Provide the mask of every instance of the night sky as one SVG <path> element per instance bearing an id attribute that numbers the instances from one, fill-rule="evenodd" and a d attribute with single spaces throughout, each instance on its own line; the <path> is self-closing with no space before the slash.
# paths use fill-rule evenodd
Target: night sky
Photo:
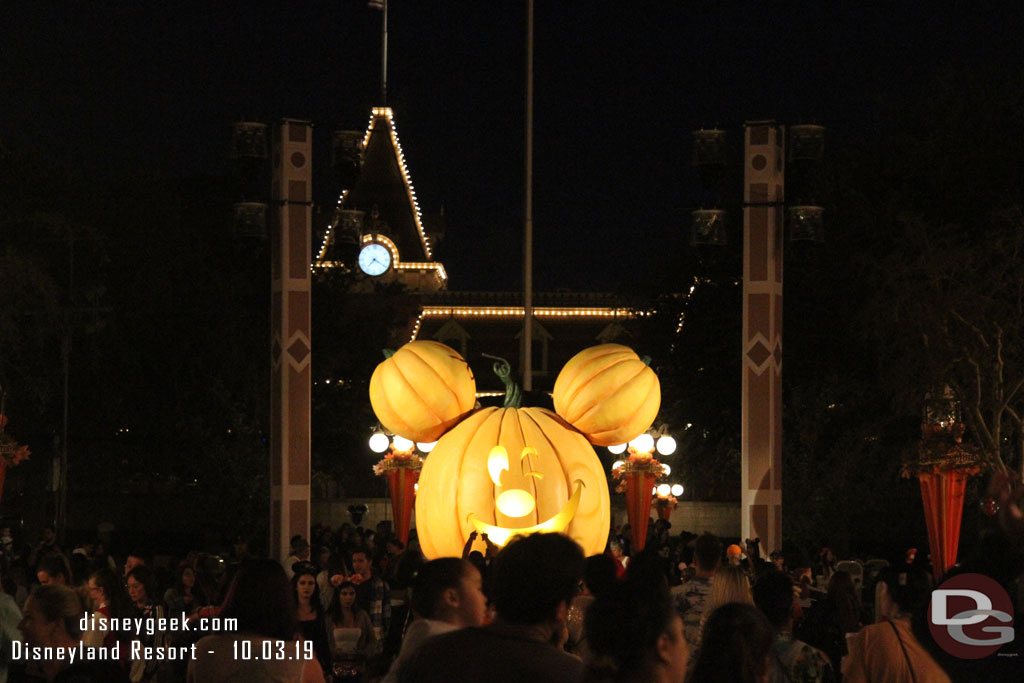
<path id="1" fill-rule="evenodd" d="M 692 129 L 719 124 L 739 136 L 742 121 L 766 118 L 827 125 L 829 150 L 838 150 L 880 130 L 879 109 L 944 68 L 967 69 L 993 61 L 1020 70 L 1021 10 L 1012 2 L 1005 8 L 918 9 L 918 3 L 840 3 L 540 2 L 536 9 L 535 256 L 537 289 L 610 290 L 648 268 L 669 268 L 687 249 L 689 214 L 701 196 L 690 162 Z M 1 11 L 0 142 L 48 163 L 111 179 L 126 173 L 172 177 L 226 173 L 230 124 L 237 120 L 311 119 L 315 124 L 318 166 L 327 166 L 331 129 L 365 127 L 371 106 L 379 104 L 380 14 L 359 0 L 308 3 L 31 2 L 6 4 Z M 423 211 L 445 210 L 449 231 L 440 251 L 454 289 L 512 290 L 520 287 L 523 175 L 525 2 L 419 2 L 391 0 L 388 98 Z M 338 190 L 326 171 L 315 178 L 317 200 L 331 203 Z"/>

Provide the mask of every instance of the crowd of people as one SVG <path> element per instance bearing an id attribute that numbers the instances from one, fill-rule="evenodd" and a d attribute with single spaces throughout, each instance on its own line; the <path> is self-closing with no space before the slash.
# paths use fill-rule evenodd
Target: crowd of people
<path id="1" fill-rule="evenodd" d="M 775 550 L 764 559 L 757 541 L 731 545 L 708 533 L 671 535 L 667 523 L 654 524 L 645 551 L 632 554 L 629 527 L 613 530 L 605 553 L 587 558 L 572 540 L 559 534 L 538 534 L 516 539 L 500 550 L 484 536 L 469 538 L 462 557 L 425 560 L 412 533 L 407 547 L 384 525 L 377 529 L 313 527 L 310 539 L 297 535 L 284 562 L 254 557 L 241 537 L 223 557 L 193 552 L 175 562 L 132 550 L 118 563 L 100 543 L 84 544 L 65 554 L 49 528 L 35 546 L 19 546 L 0 528 L 0 681 L 146 681 L 160 683 L 230 681 L 498 681 L 833 682 L 952 680 L 944 660 L 921 630 L 931 588 L 923 555 L 912 551 L 863 575 L 852 576 L 826 547 L 811 557 Z M 139 620 L 156 628 L 110 628 L 108 624 Z"/>

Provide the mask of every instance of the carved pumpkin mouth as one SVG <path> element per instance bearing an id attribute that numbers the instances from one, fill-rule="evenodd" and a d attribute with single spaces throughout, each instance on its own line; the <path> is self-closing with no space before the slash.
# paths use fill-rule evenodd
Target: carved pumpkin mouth
<path id="1" fill-rule="evenodd" d="M 485 522 L 477 518 L 476 513 L 469 513 L 468 519 L 480 534 L 487 534 L 489 539 L 498 546 L 504 546 L 512 537 L 540 532 L 564 532 L 575 516 L 579 505 L 584 485 L 582 480 L 576 480 L 574 484 L 575 488 L 573 494 L 559 512 L 540 523 L 529 527 L 513 528 L 500 527 Z"/>

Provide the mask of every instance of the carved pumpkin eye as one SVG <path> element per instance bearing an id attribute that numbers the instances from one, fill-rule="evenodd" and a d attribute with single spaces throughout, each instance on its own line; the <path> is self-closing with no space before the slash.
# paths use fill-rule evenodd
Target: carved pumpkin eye
<path id="1" fill-rule="evenodd" d="M 522 517 L 532 513 L 536 505 L 536 501 L 533 495 L 522 489 L 509 489 L 501 493 L 495 500 L 495 505 L 500 512 L 509 517 Z M 488 459 L 488 469 L 492 482 L 497 486 L 501 486 L 501 477 L 502 473 L 509 470 L 509 461 L 506 449 L 499 445 L 491 449 Z M 543 474 L 532 469 L 532 457 L 537 455 L 536 449 L 532 447 L 523 447 L 520 457 L 520 463 L 524 476 L 542 479 Z"/>

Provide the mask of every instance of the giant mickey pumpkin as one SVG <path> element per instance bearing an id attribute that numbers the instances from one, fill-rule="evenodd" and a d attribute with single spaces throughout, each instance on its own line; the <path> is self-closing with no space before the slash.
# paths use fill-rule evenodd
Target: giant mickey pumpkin
<path id="1" fill-rule="evenodd" d="M 417 532 L 423 553 L 428 558 L 460 556 L 472 530 L 486 534 L 499 546 L 515 535 L 542 531 L 563 532 L 580 544 L 587 555 L 604 552 L 610 521 L 609 497 L 605 472 L 588 439 L 557 415 L 542 408 L 518 408 L 515 388 L 503 408 L 489 407 L 478 410 L 442 436 L 423 464 L 416 501 Z M 501 370 L 509 387 L 507 362 Z"/>
<path id="2" fill-rule="evenodd" d="M 467 362 L 455 351 L 442 343 L 426 340 L 418 340 L 406 344 L 377 366 L 371 378 L 369 391 L 372 408 L 383 426 L 394 433 L 416 442 L 433 442 L 467 415 L 475 406 L 475 380 Z"/>
<path id="3" fill-rule="evenodd" d="M 660 407 L 660 384 L 656 374 L 631 348 L 617 344 L 605 344 L 584 349 L 568 361 L 557 377 L 552 394 L 555 412 L 587 436 L 592 444 L 603 446 L 625 443 L 643 433 L 654 422 Z"/>

